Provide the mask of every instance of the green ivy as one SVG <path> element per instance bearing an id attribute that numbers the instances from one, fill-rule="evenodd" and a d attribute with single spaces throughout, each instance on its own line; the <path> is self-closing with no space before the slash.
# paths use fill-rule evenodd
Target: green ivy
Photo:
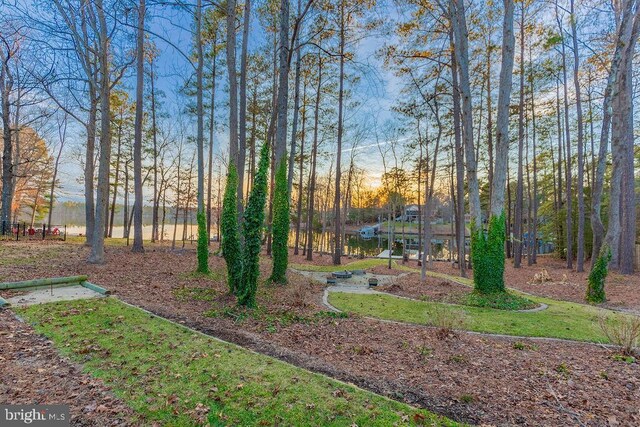
<path id="1" fill-rule="evenodd" d="M 260 270 L 259 267 L 259 256 L 261 249 L 263 224 L 264 226 L 266 196 L 267 190 L 267 177 L 269 165 L 269 145 L 265 143 L 262 147 L 258 167 L 248 201 L 244 214 L 243 229 L 242 227 L 244 244 L 242 279 L 238 295 L 238 304 L 252 308 L 256 306 L 255 297 Z"/>
<path id="2" fill-rule="evenodd" d="M 209 269 L 208 261 L 209 249 L 208 245 L 209 241 L 209 236 L 207 230 L 206 217 L 204 211 L 197 212 L 198 231 L 197 250 L 197 254 L 198 264 L 197 271 L 198 273 L 209 274 L 210 270 Z"/>
<path id="3" fill-rule="evenodd" d="M 586 300 L 591 303 L 602 303 L 606 301 L 605 288 L 605 280 L 608 274 L 608 265 L 612 255 L 610 249 L 605 247 L 595 262 L 588 277 L 588 282 Z"/>
<path id="4" fill-rule="evenodd" d="M 505 216 L 503 211 L 500 216 L 491 216 L 488 229 L 486 233 L 481 229 L 477 229 L 472 222 L 471 239 L 471 255 L 473 267 L 474 281 L 474 288 L 476 292 L 483 294 L 487 294 L 505 291 L 504 277 L 505 261 L 504 245 L 505 239 Z"/>
<path id="5" fill-rule="evenodd" d="M 276 172 L 273 206 L 273 243 L 272 247 L 273 259 L 273 266 L 271 278 L 271 282 L 285 284 L 286 282 L 286 272 L 288 264 L 288 248 L 289 222 L 289 212 L 290 210 L 286 162 L 283 158 Z"/>
<path id="6" fill-rule="evenodd" d="M 229 292 L 235 295 L 238 291 L 242 274 L 242 251 L 240 245 L 238 229 L 237 188 L 238 178 L 235 165 L 231 164 L 229 168 L 224 195 L 221 219 L 221 231 L 222 239 L 221 244 L 223 256 L 226 262 L 228 275 Z"/>

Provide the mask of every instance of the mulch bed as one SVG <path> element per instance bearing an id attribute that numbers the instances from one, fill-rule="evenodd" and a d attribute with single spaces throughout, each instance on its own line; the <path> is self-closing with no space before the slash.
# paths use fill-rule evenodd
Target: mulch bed
<path id="1" fill-rule="evenodd" d="M 506 259 L 505 272 L 505 283 L 509 287 L 540 296 L 581 303 L 585 303 L 587 280 L 590 269 L 590 265 L 587 261 L 584 267 L 585 271 L 579 273 L 574 270 L 567 270 L 565 261 L 551 255 L 538 255 L 536 264 L 529 266 L 524 258 L 520 269 L 513 268 L 513 260 Z M 605 287 L 607 302 L 600 306 L 615 309 L 622 309 L 640 313 L 640 272 L 632 275 L 622 275 L 615 272 L 610 272 L 607 278 Z M 459 269 L 448 262 L 435 262 L 427 268 L 434 271 L 451 275 L 459 276 Z M 544 283 L 534 283 L 534 276 L 545 269 L 552 280 Z M 474 273 L 470 270 L 466 270 L 467 277 L 472 278 Z M 418 269 L 416 261 L 410 261 L 409 265 Z"/>
<path id="2" fill-rule="evenodd" d="M 395 280 L 392 284 L 379 286 L 377 290 L 390 293 L 396 295 L 419 300 L 449 303 L 456 303 L 464 296 L 472 292 L 470 287 L 447 280 L 428 276 L 421 282 L 419 273 L 412 273 Z"/>
<path id="3" fill-rule="evenodd" d="M 30 326 L 20 321 L 9 310 L 0 310 L 0 364 L 1 368 L 0 387 L 0 404 L 70 404 L 71 424 L 77 426 L 110 426 L 131 425 L 133 411 L 112 395 L 108 388 L 101 381 L 82 373 L 82 368 L 61 357 L 50 342 L 37 334 Z"/>
<path id="4" fill-rule="evenodd" d="M 56 275 L 88 274 L 91 281 L 112 290 L 121 299 L 210 334 L 319 372 L 354 383 L 379 393 L 436 411 L 455 419 L 478 424 L 509 425 L 640 425 L 640 365 L 612 359 L 612 351 L 594 345 L 540 340 L 525 340 L 515 345 L 516 339 L 493 337 L 462 333 L 443 339 L 435 328 L 397 324 L 355 317 L 346 319 L 315 315 L 326 310 L 321 304 L 323 285 L 291 273 L 288 286 L 260 286 L 259 304 L 263 307 L 259 315 L 243 318 L 223 314 L 223 307 L 232 307 L 233 299 L 225 296 L 226 286 L 224 278 L 213 280 L 187 275 L 196 265 L 195 252 L 172 253 L 162 248 L 148 250 L 144 255 L 131 254 L 127 248 L 108 247 L 106 266 L 86 265 L 87 249 L 77 245 L 60 245 L 59 257 L 35 262 L 29 269 L 0 266 L 0 274 L 11 276 L 15 280 Z M 185 298 L 182 290 L 195 287 L 213 289 L 210 299 Z M 435 280 L 436 287 L 443 287 L 431 297 L 444 296 L 448 286 L 453 293 L 458 287 Z M 216 269 L 223 268 L 223 260 L 213 256 L 210 265 Z M 262 273 L 268 273 L 270 264 L 265 256 Z M 212 308 L 219 314 L 210 318 Z M 298 318 L 286 317 L 293 312 Z"/>
<path id="5" fill-rule="evenodd" d="M 399 276 L 407 273 L 407 271 L 399 269 L 393 268 L 387 268 L 389 267 L 382 265 L 380 265 L 367 269 L 367 272 L 378 275 L 384 275 Z"/>

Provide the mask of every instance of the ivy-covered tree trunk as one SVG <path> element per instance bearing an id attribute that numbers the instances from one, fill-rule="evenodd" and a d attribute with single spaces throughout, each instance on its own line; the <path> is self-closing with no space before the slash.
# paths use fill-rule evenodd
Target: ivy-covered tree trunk
<path id="1" fill-rule="evenodd" d="M 474 273 L 474 288 L 477 292 L 486 293 L 504 291 L 505 235 L 505 187 L 507 183 L 509 140 L 508 130 L 509 124 L 509 108 L 512 84 L 515 38 L 513 29 L 514 19 L 514 0 L 505 0 L 504 5 L 502 55 L 497 112 L 497 134 L 495 150 L 495 162 L 491 186 L 491 193 L 489 226 L 486 236 L 481 229 L 476 228 L 471 231 L 472 258 Z"/>
<path id="2" fill-rule="evenodd" d="M 229 291 L 233 294 L 237 294 L 239 289 L 242 276 L 242 251 L 240 245 L 238 233 L 237 186 L 238 178 L 235 166 L 232 162 L 229 167 L 223 202 L 222 216 L 221 221 L 222 253 L 227 266 Z"/>
<path id="3" fill-rule="evenodd" d="M 602 303 L 606 301 L 606 297 L 604 287 L 606 277 L 608 273 L 608 265 L 611 258 L 611 252 L 608 248 L 604 248 L 602 252 L 594 263 L 591 271 L 588 277 L 588 284 L 586 296 L 587 302 L 594 303 Z"/>
<path id="4" fill-rule="evenodd" d="M 255 297 L 259 275 L 259 256 L 261 248 L 263 226 L 264 228 L 266 194 L 267 186 L 267 176 L 269 164 L 269 154 L 270 156 L 269 144 L 265 143 L 261 150 L 259 165 L 249 197 L 246 209 L 245 210 L 242 230 L 244 243 L 242 276 L 240 288 L 237 294 L 238 300 L 238 304 L 252 308 L 256 306 Z"/>
<path id="5" fill-rule="evenodd" d="M 273 258 L 273 266 L 271 280 L 275 283 L 286 283 L 286 273 L 288 262 L 288 253 L 289 213 L 290 210 L 286 160 L 282 159 L 275 176 L 274 205 L 273 234 L 273 244 L 272 248 Z"/>
<path id="6" fill-rule="evenodd" d="M 472 225 L 472 245 L 471 252 L 474 276 L 474 287 L 476 291 L 485 294 L 505 291 L 504 279 L 505 259 L 504 245 L 505 231 L 505 217 L 504 212 L 499 216 L 492 216 L 490 220 L 488 230 L 486 234 Z"/>

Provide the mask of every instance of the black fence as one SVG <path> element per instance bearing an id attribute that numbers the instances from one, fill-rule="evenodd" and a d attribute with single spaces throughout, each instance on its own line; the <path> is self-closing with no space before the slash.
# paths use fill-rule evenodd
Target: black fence
<path id="1" fill-rule="evenodd" d="M 25 222 L 21 223 L 10 223 L 3 220 L 0 225 L 0 238 L 6 240 L 61 240 L 65 241 L 67 236 L 67 229 L 66 225 L 49 225 L 45 224 L 39 225 L 29 225 Z"/>

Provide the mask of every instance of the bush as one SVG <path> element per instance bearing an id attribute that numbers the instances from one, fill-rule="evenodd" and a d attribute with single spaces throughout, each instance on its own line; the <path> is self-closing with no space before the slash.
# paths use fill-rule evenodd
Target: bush
<path id="1" fill-rule="evenodd" d="M 619 348 L 623 356 L 634 356 L 634 351 L 638 346 L 638 341 L 640 337 L 640 318 L 636 316 L 629 316 L 616 315 L 608 317 L 601 315 L 598 319 L 599 325 L 604 334 L 611 343 Z"/>
<path id="2" fill-rule="evenodd" d="M 471 238 L 471 255 L 473 267 L 474 279 L 474 290 L 479 293 L 484 294 L 489 294 L 505 291 L 504 279 L 505 259 L 504 247 L 505 237 L 505 216 L 503 211 L 499 217 L 492 216 L 489 222 L 489 226 L 486 234 L 482 229 L 476 229 L 472 223 Z"/>
<path id="3" fill-rule="evenodd" d="M 466 320 L 466 316 L 463 311 L 449 308 L 441 305 L 435 305 L 433 309 L 429 314 L 428 324 L 437 328 L 436 335 L 438 339 L 444 339 L 450 336 L 455 336 L 455 331 L 464 327 Z"/>
<path id="4" fill-rule="evenodd" d="M 606 301 L 605 289 L 604 288 L 606 279 L 608 272 L 608 264 L 611 258 L 611 252 L 608 248 L 603 251 L 594 263 L 588 278 L 588 282 L 586 300 L 591 303 L 602 303 Z"/>
<path id="5" fill-rule="evenodd" d="M 224 195 L 221 219 L 221 234 L 222 239 L 221 244 L 223 256 L 227 265 L 228 277 L 228 284 L 230 293 L 237 294 L 242 276 L 242 251 L 240 244 L 238 233 L 237 184 L 238 186 L 238 178 L 235 165 L 231 164 L 229 168 Z"/>
<path id="6" fill-rule="evenodd" d="M 288 257 L 289 213 L 290 207 L 289 202 L 289 198 L 286 161 L 283 159 L 278 167 L 275 177 L 275 184 L 273 206 L 273 243 L 272 247 L 273 259 L 273 266 L 271 280 L 275 283 L 286 283 L 286 272 L 288 264 Z"/>
<path id="7" fill-rule="evenodd" d="M 242 277 L 240 287 L 238 294 L 238 304 L 252 308 L 256 306 L 255 297 L 259 275 L 259 257 L 262 241 L 262 232 L 264 224 L 267 183 L 267 176 L 269 165 L 269 144 L 265 143 L 261 150 L 258 169 L 254 178 L 254 183 L 250 193 L 245 212 L 242 231 L 245 246 L 243 256 L 243 262 Z"/>
<path id="8" fill-rule="evenodd" d="M 208 249 L 209 238 L 207 230 L 206 217 L 204 211 L 197 212 L 198 231 L 197 252 L 198 263 L 197 272 L 204 274 L 209 274 L 210 270 L 208 264 L 209 247 Z"/>

